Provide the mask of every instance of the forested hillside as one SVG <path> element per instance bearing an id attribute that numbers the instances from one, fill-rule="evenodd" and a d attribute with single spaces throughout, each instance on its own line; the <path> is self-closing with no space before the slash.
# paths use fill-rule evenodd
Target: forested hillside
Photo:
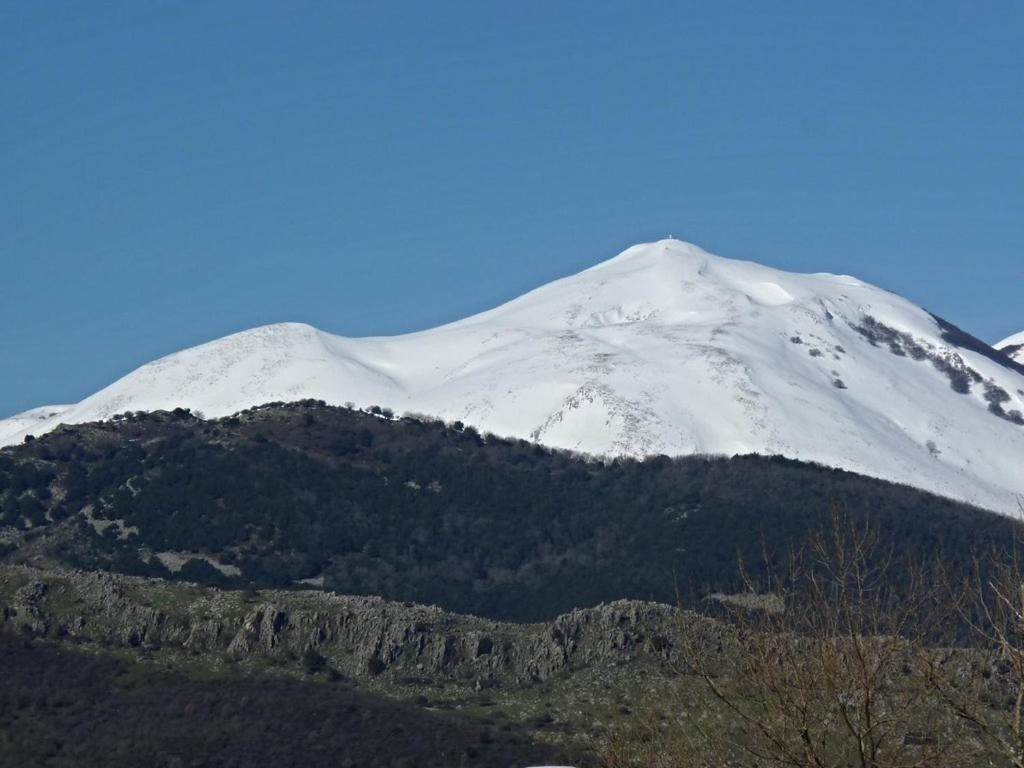
<path id="1" fill-rule="evenodd" d="M 1016 531 L 1011 520 L 910 488 L 793 460 L 755 456 L 596 460 L 475 432 L 460 424 L 304 403 L 265 405 L 219 420 L 202 420 L 185 411 L 128 414 L 110 422 L 70 426 L 0 452 L 0 550 L 8 561 L 45 562 L 231 586 L 318 588 L 435 604 L 457 611 L 510 620 L 536 620 L 619 597 L 674 602 L 677 588 L 699 593 L 735 590 L 738 555 L 756 575 L 765 559 L 778 561 L 838 506 L 857 519 L 871 518 L 893 546 L 896 569 L 941 552 L 953 569 L 976 551 L 1010 546 Z"/>

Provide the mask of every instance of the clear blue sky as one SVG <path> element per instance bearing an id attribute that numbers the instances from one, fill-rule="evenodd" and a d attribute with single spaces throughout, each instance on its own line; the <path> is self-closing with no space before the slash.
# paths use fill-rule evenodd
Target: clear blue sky
<path id="1" fill-rule="evenodd" d="M 295 319 L 350 336 L 418 330 L 483 309 L 609 256 L 631 243 L 674 234 L 718 253 L 794 270 L 849 272 L 907 296 L 991 342 L 1024 326 L 1024 2 L 1008 2 L 534 2 L 31 2 L 0 0 L 0 415 L 40 404 L 76 400 L 156 356 L 258 324 Z"/>

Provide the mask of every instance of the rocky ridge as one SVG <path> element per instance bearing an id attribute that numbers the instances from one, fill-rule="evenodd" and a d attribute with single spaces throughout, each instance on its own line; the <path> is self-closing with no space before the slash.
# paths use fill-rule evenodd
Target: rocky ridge
<path id="1" fill-rule="evenodd" d="M 332 668 L 347 677 L 393 679 L 411 676 L 471 683 L 477 687 L 532 684 L 587 667 L 611 667 L 641 660 L 664 666 L 676 662 L 681 621 L 699 622 L 708 653 L 722 655 L 729 635 L 718 622 L 660 604 L 635 601 L 619 601 L 569 612 L 548 623 L 519 625 L 448 613 L 436 607 L 309 591 L 268 591 L 254 592 L 224 591 L 143 578 L 82 571 L 40 570 L 25 566 L 0 567 L 0 613 L 4 627 L 22 633 L 152 651 L 171 648 L 233 660 L 297 661 L 311 651 Z"/>

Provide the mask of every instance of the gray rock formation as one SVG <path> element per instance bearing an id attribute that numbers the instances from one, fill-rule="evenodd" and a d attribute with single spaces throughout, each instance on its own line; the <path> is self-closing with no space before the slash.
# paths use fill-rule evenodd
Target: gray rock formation
<path id="1" fill-rule="evenodd" d="M 545 624 L 519 625 L 448 613 L 436 607 L 307 591 L 234 592 L 98 572 L 38 570 L 22 566 L 0 566 L 0 604 L 4 624 L 10 629 L 53 637 L 67 636 L 108 646 L 150 648 L 172 647 L 237 660 L 261 657 L 274 660 L 296 660 L 310 648 L 326 658 L 331 667 L 350 677 L 416 677 L 492 685 L 527 684 L 586 667 L 609 667 L 643 660 L 658 665 L 678 662 L 678 638 L 684 622 L 697 632 L 709 654 L 722 654 L 730 633 L 717 622 L 661 604 L 621 601 L 573 611 Z"/>

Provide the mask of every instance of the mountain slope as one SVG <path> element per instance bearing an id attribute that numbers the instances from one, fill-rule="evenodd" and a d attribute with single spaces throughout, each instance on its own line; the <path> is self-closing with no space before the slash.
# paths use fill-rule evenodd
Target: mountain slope
<path id="1" fill-rule="evenodd" d="M 0 445 L 10 442 L 11 436 L 21 439 L 24 434 L 37 430 L 41 427 L 44 431 L 50 428 L 50 424 L 62 414 L 72 407 L 68 405 L 58 405 L 54 406 L 44 406 L 31 409 L 2 420 L 0 420 Z"/>
<path id="2" fill-rule="evenodd" d="M 36 434 L 63 423 L 105 419 L 119 412 L 190 407 L 209 416 L 225 415 L 256 403 L 311 398 L 421 412 L 557 447 L 603 454 L 780 454 L 909 484 L 1007 513 L 1016 511 L 1015 493 L 1024 493 L 1024 367 L 902 298 L 848 276 L 795 274 L 714 256 L 686 243 L 670 240 L 636 246 L 582 273 L 548 284 L 498 308 L 446 326 L 398 337 L 346 338 L 294 323 L 253 329 L 168 356 L 144 366 L 35 429 Z M 25 431 L 8 436 L 7 443 L 20 440 Z"/>
<path id="3" fill-rule="evenodd" d="M 996 348 L 1019 363 L 1024 364 L 1024 332 L 1021 332 L 1005 339 L 997 344 Z"/>

